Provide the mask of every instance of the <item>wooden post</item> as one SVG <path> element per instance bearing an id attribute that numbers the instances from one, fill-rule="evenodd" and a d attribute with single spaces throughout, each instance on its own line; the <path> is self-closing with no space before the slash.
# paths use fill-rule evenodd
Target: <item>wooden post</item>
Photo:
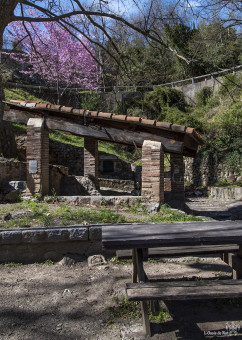
<path id="1" fill-rule="evenodd" d="M 134 249 L 135 254 L 136 264 L 138 275 L 139 282 L 144 282 L 148 281 L 147 276 L 144 270 L 143 265 L 143 254 L 142 249 Z M 151 334 L 150 324 L 149 317 L 149 313 L 148 302 L 146 301 L 141 301 L 141 308 L 142 318 L 143 330 L 145 334 L 150 336 Z"/>

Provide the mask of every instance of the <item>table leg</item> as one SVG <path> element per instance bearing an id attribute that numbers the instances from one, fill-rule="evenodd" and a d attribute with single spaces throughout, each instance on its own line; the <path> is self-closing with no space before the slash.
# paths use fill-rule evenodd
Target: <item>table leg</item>
<path id="1" fill-rule="evenodd" d="M 143 267 L 143 254 L 142 249 L 134 249 L 133 252 L 134 252 L 134 256 L 133 259 L 135 259 L 138 278 L 139 282 L 144 282 L 148 281 L 148 279 Z M 150 323 L 149 319 L 149 315 L 148 302 L 146 301 L 141 301 L 141 307 L 142 319 L 143 329 L 145 334 L 150 336 L 151 334 Z"/>
<path id="2" fill-rule="evenodd" d="M 137 253 L 136 249 L 133 249 L 132 252 L 132 258 L 133 266 L 132 277 L 132 281 L 133 283 L 137 283 L 138 274 L 137 261 Z"/>
<path id="3" fill-rule="evenodd" d="M 233 279 L 238 280 L 238 279 L 242 279 L 242 245 L 239 245 L 239 251 L 236 253 L 229 253 L 228 256 L 228 262 L 229 266 L 231 266 L 233 270 Z"/>

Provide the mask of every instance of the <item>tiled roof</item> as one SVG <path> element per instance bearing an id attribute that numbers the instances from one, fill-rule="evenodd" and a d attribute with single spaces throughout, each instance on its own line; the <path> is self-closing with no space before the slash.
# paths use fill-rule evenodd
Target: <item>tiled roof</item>
<path id="1" fill-rule="evenodd" d="M 93 111 L 82 109 L 77 109 L 72 107 L 68 107 L 60 105 L 56 105 L 45 103 L 33 101 L 29 101 L 11 100 L 11 103 L 5 102 L 8 106 L 14 105 L 24 107 L 32 111 L 46 111 L 66 114 L 67 119 L 69 114 L 74 115 L 90 118 L 117 121 L 115 122 L 121 121 L 119 122 L 141 125 L 149 127 L 157 128 L 163 130 L 167 130 L 180 133 L 184 133 L 196 140 L 199 145 L 203 144 L 203 140 L 194 128 L 181 125 L 178 125 L 167 122 L 161 122 L 156 120 L 152 120 L 140 117 L 129 116 L 125 115 L 118 115 L 113 113 L 109 113 L 97 111 Z"/>

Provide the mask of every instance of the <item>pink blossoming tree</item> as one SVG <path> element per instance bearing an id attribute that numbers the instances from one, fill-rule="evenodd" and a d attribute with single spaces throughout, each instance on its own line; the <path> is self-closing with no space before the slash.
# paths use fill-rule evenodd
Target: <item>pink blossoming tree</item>
<path id="1" fill-rule="evenodd" d="M 90 43 L 83 37 L 79 41 L 57 23 L 53 22 L 37 23 L 30 23 L 12 22 L 10 26 L 7 37 L 15 42 L 18 41 L 21 47 L 22 52 L 14 52 L 9 53 L 11 58 L 26 65 L 26 70 L 19 71 L 30 76 L 39 75 L 47 86 L 56 86 L 58 98 L 58 103 L 67 88 L 72 87 L 79 87 L 92 90 L 96 89 L 98 84 L 100 72 L 98 70 L 98 65 L 95 59 L 95 53 Z"/>

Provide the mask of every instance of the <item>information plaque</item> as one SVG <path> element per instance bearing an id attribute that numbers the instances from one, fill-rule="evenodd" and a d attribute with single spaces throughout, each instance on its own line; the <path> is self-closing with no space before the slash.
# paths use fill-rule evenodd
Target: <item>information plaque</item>
<path id="1" fill-rule="evenodd" d="M 38 163 L 37 160 L 30 160 L 29 163 L 29 172 L 30 174 L 34 174 L 37 173 L 37 167 Z"/>

